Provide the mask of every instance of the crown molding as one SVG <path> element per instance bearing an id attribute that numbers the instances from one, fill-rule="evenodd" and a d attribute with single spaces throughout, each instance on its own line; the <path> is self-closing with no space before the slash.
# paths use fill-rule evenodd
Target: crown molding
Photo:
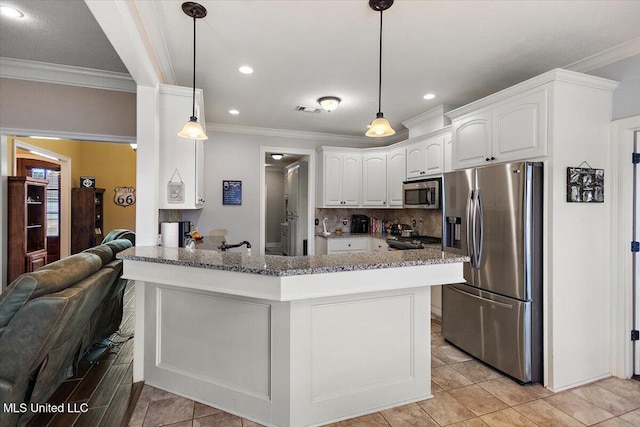
<path id="1" fill-rule="evenodd" d="M 3 135 L 17 137 L 32 137 L 36 138 L 40 137 L 57 138 L 64 140 L 86 141 L 99 142 L 108 142 L 129 144 L 133 143 L 137 143 L 137 138 L 132 136 L 111 135 L 101 134 L 95 134 L 71 132 L 66 132 L 42 130 L 14 128 L 0 128 L 0 134 Z"/>
<path id="2" fill-rule="evenodd" d="M 56 64 L 24 60 L 4 57 L 0 57 L 0 77 L 58 84 L 134 93 L 138 90 L 136 84 L 129 74 Z"/>
<path id="3" fill-rule="evenodd" d="M 424 121 L 430 119 L 444 118 L 446 120 L 450 120 L 444 114 L 453 109 L 451 105 L 441 104 L 437 106 L 432 108 L 425 112 L 401 122 L 405 127 L 410 128 L 416 125 L 420 124 Z M 449 123 L 445 123 L 446 126 Z"/>
<path id="4" fill-rule="evenodd" d="M 636 38 L 599 53 L 572 63 L 562 68 L 572 71 L 585 73 L 633 56 L 640 54 L 640 38 Z"/>
<path id="5" fill-rule="evenodd" d="M 243 134 L 269 136 L 327 141 L 339 143 L 362 144 L 371 144 L 372 138 L 366 137 L 330 134 L 324 133 L 279 129 L 234 125 L 215 123 L 206 123 L 207 131 Z M 393 142 L 384 137 L 385 146 L 396 141 L 395 137 Z M 405 137 L 408 131 L 402 131 L 397 133 L 394 137 L 399 134 Z"/>

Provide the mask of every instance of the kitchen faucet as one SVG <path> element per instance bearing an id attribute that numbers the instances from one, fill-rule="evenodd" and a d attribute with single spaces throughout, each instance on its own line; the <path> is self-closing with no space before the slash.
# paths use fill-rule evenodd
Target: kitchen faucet
<path id="1" fill-rule="evenodd" d="M 224 239 L 221 244 L 216 248 L 222 251 L 226 251 L 227 249 L 241 247 L 242 245 L 246 245 L 247 249 L 251 249 L 251 243 L 247 241 L 243 241 L 237 244 L 234 244 L 228 245 Z"/>

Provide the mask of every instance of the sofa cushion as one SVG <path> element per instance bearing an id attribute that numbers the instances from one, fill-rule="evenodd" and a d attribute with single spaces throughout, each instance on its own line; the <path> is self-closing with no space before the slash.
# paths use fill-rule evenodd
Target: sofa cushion
<path id="1" fill-rule="evenodd" d="M 104 245 L 108 246 L 112 250 L 114 255 L 124 250 L 129 248 L 133 245 L 132 242 L 126 239 L 119 239 L 111 241 L 105 243 Z"/>
<path id="2" fill-rule="evenodd" d="M 103 265 L 108 263 L 113 260 L 115 252 L 109 246 L 105 245 L 100 245 L 85 250 L 82 252 L 92 253 L 100 257 Z"/>
<path id="3" fill-rule="evenodd" d="M 79 253 L 47 265 L 37 271 L 21 275 L 8 286 L 0 296 L 0 336 L 15 314 L 24 304 L 33 299 L 48 294 L 58 292 L 71 286 L 99 270 L 102 266 L 102 261 L 99 256 L 89 253 Z"/>

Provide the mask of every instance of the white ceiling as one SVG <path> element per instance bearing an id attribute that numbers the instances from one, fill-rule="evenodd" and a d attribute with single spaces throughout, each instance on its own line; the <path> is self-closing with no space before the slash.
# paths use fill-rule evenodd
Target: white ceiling
<path id="1" fill-rule="evenodd" d="M 208 16 L 198 21 L 197 86 L 205 90 L 206 122 L 211 123 L 361 136 L 377 111 L 377 81 L 379 13 L 370 10 L 367 0 L 243 0 L 227 1 L 200 0 L 208 10 Z M 441 104 L 460 106 L 554 68 L 563 67 L 640 37 L 640 1 L 441 1 L 398 0 L 384 15 L 384 34 L 382 111 L 397 131 L 403 130 L 402 122 Z M 123 64 L 104 43 L 106 39 L 81 0 L 51 1 L 2 0 L 2 4 L 13 4 L 35 17 L 32 23 L 9 24 L 3 16 L 0 28 L 0 56 L 11 57 L 115 71 L 124 71 Z M 166 55 L 163 71 L 168 82 L 184 86 L 191 86 L 193 21 L 182 12 L 180 0 L 136 1 L 137 9 L 159 57 Z M 332 113 L 304 113 L 295 111 L 296 105 L 316 106 L 316 98 L 328 95 L 339 96 L 344 102 Z M 247 64 L 256 70 L 251 76 L 238 73 L 238 67 Z M 431 91 L 438 96 L 429 102 L 421 97 Z M 232 108 L 241 111 L 236 117 L 227 112 Z"/>

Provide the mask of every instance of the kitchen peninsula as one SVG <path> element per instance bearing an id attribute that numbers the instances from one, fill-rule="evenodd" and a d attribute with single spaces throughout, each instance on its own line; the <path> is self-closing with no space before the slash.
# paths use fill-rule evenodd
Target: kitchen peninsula
<path id="1" fill-rule="evenodd" d="M 134 379 L 224 410 L 269 426 L 301 426 L 320 425 L 431 397 L 430 336 L 430 286 L 462 281 L 462 264 L 468 258 L 443 254 L 438 244 L 419 250 L 291 257 L 252 255 L 238 252 L 156 247 L 134 247 L 118 255 L 124 262 L 124 277 L 136 280 L 136 321 Z"/>

